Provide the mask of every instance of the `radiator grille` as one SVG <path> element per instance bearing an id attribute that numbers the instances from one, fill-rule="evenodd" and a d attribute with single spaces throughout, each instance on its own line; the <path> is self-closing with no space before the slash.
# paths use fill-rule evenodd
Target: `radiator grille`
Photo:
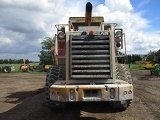
<path id="1" fill-rule="evenodd" d="M 97 36 L 92 36 L 83 35 L 79 36 L 71 36 L 70 48 L 71 54 L 70 62 L 71 66 L 70 72 L 72 80 L 73 79 L 102 79 L 111 78 L 110 63 L 110 45 L 109 38 L 110 37 L 101 35 Z"/>

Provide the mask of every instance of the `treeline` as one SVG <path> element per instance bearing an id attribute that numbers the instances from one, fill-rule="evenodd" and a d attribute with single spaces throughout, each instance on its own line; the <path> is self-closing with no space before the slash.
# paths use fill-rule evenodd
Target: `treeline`
<path id="1" fill-rule="evenodd" d="M 143 58 L 139 55 L 134 54 L 132 55 L 127 55 L 125 59 L 125 63 L 135 63 L 137 61 L 141 61 L 142 59 Z M 23 64 L 23 62 L 24 64 L 23 59 L 0 59 L 0 64 Z M 25 64 L 26 62 L 26 64 L 31 63 L 35 63 L 35 61 L 31 61 L 27 59 L 26 60 Z M 52 61 L 52 58 L 49 59 Z"/>
<path id="2" fill-rule="evenodd" d="M 137 61 L 142 61 L 142 57 L 141 56 L 136 54 L 131 54 L 133 55 L 127 55 L 126 58 L 126 62 L 129 63 L 135 63 Z"/>
<path id="3" fill-rule="evenodd" d="M 24 62 L 24 60 L 22 59 L 0 59 L 0 64 L 23 64 Z M 28 59 L 24 59 L 27 60 L 25 62 L 26 64 L 35 62 L 33 61 L 29 61 Z"/>
<path id="4" fill-rule="evenodd" d="M 141 55 L 133 54 L 131 55 L 127 55 L 124 57 L 118 57 L 117 59 L 119 63 L 122 63 L 125 64 L 123 63 L 128 64 L 132 63 L 133 64 L 137 62 L 138 61 L 142 61 L 142 56 Z"/>

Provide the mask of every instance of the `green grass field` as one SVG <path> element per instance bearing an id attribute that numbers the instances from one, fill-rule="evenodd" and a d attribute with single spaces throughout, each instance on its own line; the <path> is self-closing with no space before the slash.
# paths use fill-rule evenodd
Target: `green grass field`
<path id="1" fill-rule="evenodd" d="M 129 69 L 133 70 L 137 70 L 135 69 L 139 70 L 143 70 L 144 68 L 141 67 L 141 64 L 129 64 L 131 65 L 127 64 Z"/>

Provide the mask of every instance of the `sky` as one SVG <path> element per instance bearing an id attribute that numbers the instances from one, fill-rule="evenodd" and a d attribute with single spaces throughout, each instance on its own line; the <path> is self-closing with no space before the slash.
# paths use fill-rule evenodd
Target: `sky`
<path id="1" fill-rule="evenodd" d="M 103 16 L 106 23 L 118 23 L 118 27 L 122 27 L 126 35 L 126 40 L 127 54 L 146 54 L 151 51 L 156 51 L 160 49 L 160 13 L 159 15 L 160 9 L 159 10 L 160 0 L 78 0 L 17 0 L 0 0 L 0 59 L 28 59 L 34 61 L 39 61 L 38 55 L 42 49 L 41 44 L 45 37 L 49 37 L 53 38 L 56 31 L 55 24 L 68 24 L 68 17 L 78 16 L 82 17 L 85 16 L 85 4 L 90 1 L 93 5 L 92 16 Z"/>

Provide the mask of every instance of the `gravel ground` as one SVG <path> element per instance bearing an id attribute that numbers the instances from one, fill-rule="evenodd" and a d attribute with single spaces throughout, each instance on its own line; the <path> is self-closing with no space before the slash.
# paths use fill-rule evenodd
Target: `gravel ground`
<path id="1" fill-rule="evenodd" d="M 160 120 L 160 78 L 149 76 L 150 72 L 146 70 L 131 70 L 131 74 L 133 78 L 134 90 L 134 98 L 131 106 L 124 111 L 119 109 L 112 109 L 108 103 L 78 103 L 80 104 L 74 103 L 68 104 L 66 110 L 58 110 L 52 111 L 48 109 L 45 101 L 44 87 L 45 83 L 45 78 L 46 74 L 44 73 L 41 74 L 25 73 L 18 74 L 14 73 L 4 74 L 0 73 L 0 120 L 144 120 Z"/>

